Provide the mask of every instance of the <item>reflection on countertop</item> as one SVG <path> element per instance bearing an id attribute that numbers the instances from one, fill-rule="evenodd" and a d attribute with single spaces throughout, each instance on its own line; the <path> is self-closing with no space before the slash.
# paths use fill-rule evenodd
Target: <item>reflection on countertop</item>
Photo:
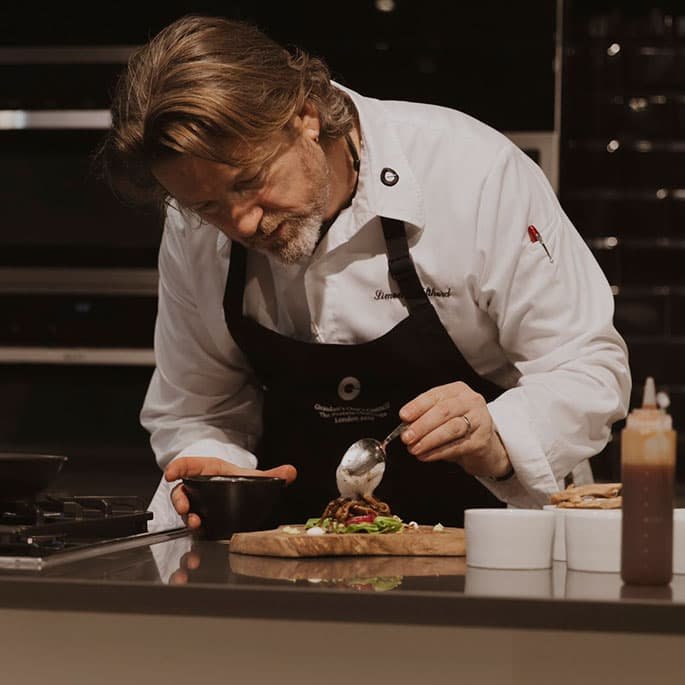
<path id="1" fill-rule="evenodd" d="M 205 583 L 220 583 L 276 586 L 285 584 L 300 587 L 348 589 L 359 591 L 385 591 L 403 586 L 416 589 L 462 591 L 466 566 L 464 557 L 384 556 L 290 558 L 236 554 L 230 553 L 228 544 L 194 540 L 191 546 L 176 559 L 177 567 L 173 570 L 159 566 L 161 577 L 168 577 L 168 583 L 178 585 Z"/>
<path id="2" fill-rule="evenodd" d="M 36 571 L 0 571 L 0 608 L 82 611 L 341 621 L 384 622 L 413 624 L 670 633 L 685 633 L 685 575 L 677 575 L 666 589 L 625 588 L 618 574 L 569 571 L 562 561 L 542 571 L 508 571 L 468 567 L 463 557 L 367 557 L 281 558 L 231 554 L 227 543 L 204 541 L 183 533 L 167 540 Z"/>

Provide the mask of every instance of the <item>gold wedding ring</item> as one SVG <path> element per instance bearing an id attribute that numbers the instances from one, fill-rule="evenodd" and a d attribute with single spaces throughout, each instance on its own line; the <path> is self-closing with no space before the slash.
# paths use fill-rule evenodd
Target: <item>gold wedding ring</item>
<path id="1" fill-rule="evenodd" d="M 473 428 L 471 423 L 469 419 L 466 415 L 463 415 L 459 418 L 462 418 L 465 422 L 467 426 L 467 430 L 465 435 L 469 435 L 471 431 L 472 432 Z"/>

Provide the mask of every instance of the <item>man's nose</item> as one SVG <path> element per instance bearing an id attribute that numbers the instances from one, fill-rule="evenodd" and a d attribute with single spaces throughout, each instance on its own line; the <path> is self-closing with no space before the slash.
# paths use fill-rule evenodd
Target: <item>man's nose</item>
<path id="1" fill-rule="evenodd" d="M 250 237 L 255 234 L 263 217 L 263 209 L 257 204 L 253 202 L 246 202 L 233 204 L 230 210 L 230 220 L 233 230 L 237 233 L 238 237 Z"/>

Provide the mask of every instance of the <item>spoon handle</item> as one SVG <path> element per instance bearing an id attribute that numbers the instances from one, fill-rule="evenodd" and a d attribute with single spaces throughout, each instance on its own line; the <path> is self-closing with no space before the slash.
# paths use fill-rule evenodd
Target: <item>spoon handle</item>
<path id="1" fill-rule="evenodd" d="M 384 450 L 388 443 L 397 437 L 407 428 L 409 424 L 403 422 L 399 425 L 383 440 L 380 447 Z"/>

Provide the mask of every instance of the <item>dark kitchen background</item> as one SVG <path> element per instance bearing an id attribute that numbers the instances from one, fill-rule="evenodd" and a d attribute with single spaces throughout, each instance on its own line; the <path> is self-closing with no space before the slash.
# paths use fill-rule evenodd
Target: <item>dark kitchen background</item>
<path id="1" fill-rule="evenodd" d="M 461 109 L 506 133 L 541 165 L 560 195 L 562 205 L 595 252 L 615 292 L 616 324 L 629 343 L 636 401 L 645 376 L 655 375 L 659 389 L 669 394 L 676 427 L 685 428 L 685 271 L 682 258 L 685 253 L 685 10 L 679 2 L 614 3 L 588 0 L 456 3 L 448 0 L 351 0 L 345 3 L 286 3 L 247 1 L 239 2 L 92 5 L 92 9 L 63 4 L 5 3 L 0 8 L 0 450 L 57 453 L 71 457 L 57 485 L 74 493 L 150 495 L 160 475 L 138 416 L 153 365 L 152 336 L 156 306 L 156 255 L 161 229 L 160 218 L 121 206 L 93 175 L 89 161 L 107 125 L 111 87 L 132 49 L 182 14 L 198 12 L 254 21 L 275 38 L 326 58 L 336 80 L 370 96 L 431 102 Z M 617 440 L 591 462 L 598 479 L 619 479 Z"/>

